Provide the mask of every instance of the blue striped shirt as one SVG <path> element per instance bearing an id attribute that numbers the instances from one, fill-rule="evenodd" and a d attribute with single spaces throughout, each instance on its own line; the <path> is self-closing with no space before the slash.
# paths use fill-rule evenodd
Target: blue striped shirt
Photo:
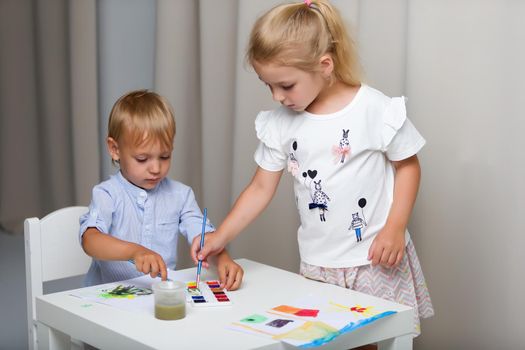
<path id="1" fill-rule="evenodd" d="M 165 178 L 153 190 L 144 190 L 127 181 L 119 172 L 108 179 L 94 187 L 88 213 L 80 217 L 80 228 L 79 235 L 81 243 L 83 233 L 90 227 L 97 228 L 100 232 L 109 234 L 119 239 L 139 244 L 160 254 L 164 260 L 168 268 L 175 269 L 177 261 L 177 249 L 178 235 L 182 234 L 190 245 L 195 236 L 201 233 L 203 215 L 195 199 L 194 194 L 191 188 L 179 182 Z M 142 275 L 129 261 L 106 261 L 93 259 L 85 280 L 85 285 L 93 285 L 134 278 Z M 215 230 L 208 220 L 206 230 L 208 232 Z"/>

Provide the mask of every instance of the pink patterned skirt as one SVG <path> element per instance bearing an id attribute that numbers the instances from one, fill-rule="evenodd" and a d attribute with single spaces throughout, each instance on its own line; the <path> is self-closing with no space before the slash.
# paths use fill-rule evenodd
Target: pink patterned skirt
<path id="1" fill-rule="evenodd" d="M 435 314 L 418 258 L 413 244 L 410 240 L 406 247 L 404 256 L 400 264 L 394 268 L 386 268 L 379 265 L 367 265 L 345 268 L 327 268 L 316 266 L 301 262 L 300 274 L 307 278 L 340 286 L 409 306 L 414 308 L 415 325 L 414 336 L 420 335 L 420 318 L 428 318 Z"/>

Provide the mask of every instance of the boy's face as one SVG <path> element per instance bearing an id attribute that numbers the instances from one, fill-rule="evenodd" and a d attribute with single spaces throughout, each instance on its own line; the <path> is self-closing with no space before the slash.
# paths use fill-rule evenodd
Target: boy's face
<path id="1" fill-rule="evenodd" d="M 118 144 L 113 138 L 108 137 L 107 142 L 108 149 L 112 159 L 119 162 L 121 172 L 126 179 L 135 185 L 143 189 L 148 190 L 153 189 L 167 174 L 170 168 L 172 149 L 166 147 L 158 140 L 153 140 L 148 142 L 144 142 L 138 146 L 129 141 L 130 137 L 125 133 Z"/>
<path id="2" fill-rule="evenodd" d="M 260 63 L 254 62 L 253 66 L 260 79 L 269 87 L 274 100 L 295 111 L 304 111 L 317 99 L 326 85 L 327 81 L 321 72 L 307 72 L 291 66 L 284 66 L 271 63 Z"/>

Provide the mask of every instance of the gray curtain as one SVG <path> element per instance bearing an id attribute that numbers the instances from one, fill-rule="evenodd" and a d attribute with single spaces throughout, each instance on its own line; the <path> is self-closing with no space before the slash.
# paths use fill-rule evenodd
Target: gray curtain
<path id="1" fill-rule="evenodd" d="M 0 117 L 0 222 L 2 229 L 11 232 L 21 232 L 23 218 L 30 216 L 40 216 L 54 209 L 75 203 L 75 176 L 73 159 L 70 80 L 70 72 L 68 9 L 66 0 L 39 1 L 21 0 L 2 0 L 0 4 Z"/>
<path id="2" fill-rule="evenodd" d="M 46 1 L 16 0 L 1 0 L 0 5 L 0 185 L 0 224 L 3 232 L 22 233 L 24 219 L 28 217 L 42 217 L 52 211 L 65 206 L 88 204 L 92 185 L 100 180 L 100 136 L 98 132 L 99 121 L 97 95 L 96 0 L 50 0 Z"/>

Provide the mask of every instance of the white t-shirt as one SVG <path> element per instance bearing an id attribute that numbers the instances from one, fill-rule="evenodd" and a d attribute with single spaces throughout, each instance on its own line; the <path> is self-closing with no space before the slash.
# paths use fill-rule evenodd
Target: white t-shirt
<path id="1" fill-rule="evenodd" d="M 362 85 L 353 100 L 341 110 L 335 113 L 323 115 L 315 115 L 308 112 L 295 112 L 285 107 L 260 112 L 255 122 L 257 137 L 261 140 L 254 157 L 259 167 L 271 171 L 278 171 L 286 168 L 288 173 L 294 177 L 294 192 L 301 223 L 298 232 L 298 238 L 301 260 L 309 264 L 331 268 L 359 266 L 371 263 L 367 260 L 368 250 L 375 236 L 385 224 L 393 198 L 394 170 L 391 162 L 405 159 L 417 153 L 426 142 L 406 116 L 405 101 L 403 97 L 391 98 L 368 86 Z M 410 238 L 407 230 L 405 235 L 407 243 Z"/>

